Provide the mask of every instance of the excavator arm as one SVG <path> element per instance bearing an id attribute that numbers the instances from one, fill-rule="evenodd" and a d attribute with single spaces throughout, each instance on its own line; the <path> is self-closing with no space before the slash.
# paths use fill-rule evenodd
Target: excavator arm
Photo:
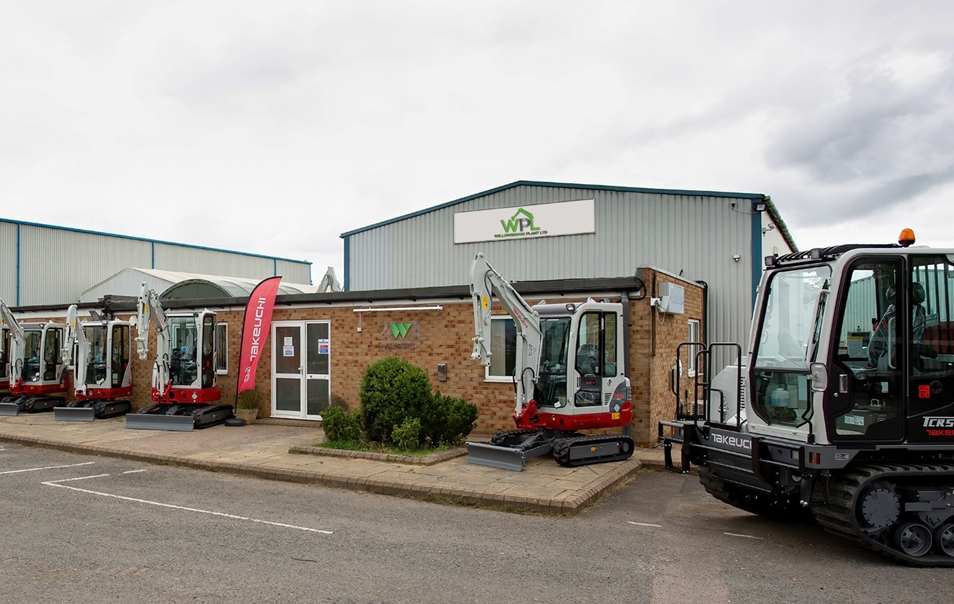
<path id="1" fill-rule="evenodd" d="M 62 360 L 65 365 L 69 364 L 71 353 L 75 344 L 76 356 L 74 360 L 74 386 L 76 394 L 85 395 L 87 390 L 86 378 L 90 349 L 83 327 L 77 316 L 77 307 L 74 303 L 67 310 L 67 324 L 63 347 L 61 352 Z"/>
<path id="2" fill-rule="evenodd" d="M 153 388 L 158 392 L 160 396 L 164 395 L 170 380 L 171 343 L 169 335 L 169 322 L 155 291 L 148 288 L 147 284 L 143 281 L 137 305 L 137 335 L 136 339 L 137 351 L 140 360 L 145 360 L 148 355 L 149 328 L 152 321 L 156 324 L 157 340 L 157 353 L 153 376 Z"/>
<path id="3" fill-rule="evenodd" d="M 520 415 L 532 398 L 540 367 L 540 354 L 543 336 L 539 316 L 509 283 L 487 262 L 482 253 L 477 253 L 472 266 L 471 293 L 473 301 L 475 332 L 472 358 L 487 366 L 491 365 L 490 335 L 493 302 L 496 298 L 514 321 L 517 334 L 514 382 L 516 391 L 516 415 Z"/>
<path id="4" fill-rule="evenodd" d="M 23 358 L 25 347 L 25 335 L 23 330 L 10 310 L 2 300 L 0 300 L 0 325 L 4 325 L 10 330 L 11 338 L 11 350 L 9 351 L 10 371 L 9 381 L 11 388 L 20 383 L 22 378 L 23 364 Z"/>
<path id="5" fill-rule="evenodd" d="M 333 266 L 329 266 L 325 274 L 317 287 L 317 293 L 338 292 L 344 291 L 343 290 L 342 286 L 336 277 Z"/>

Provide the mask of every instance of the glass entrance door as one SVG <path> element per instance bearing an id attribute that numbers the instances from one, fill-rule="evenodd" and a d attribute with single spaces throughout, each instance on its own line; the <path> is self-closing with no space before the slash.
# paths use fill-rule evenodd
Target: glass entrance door
<path id="1" fill-rule="evenodd" d="M 272 416 L 299 419 L 321 419 L 321 411 L 328 407 L 330 396 L 330 363 L 331 357 L 330 334 L 330 321 L 313 321 L 309 322 L 273 322 L 272 330 Z"/>

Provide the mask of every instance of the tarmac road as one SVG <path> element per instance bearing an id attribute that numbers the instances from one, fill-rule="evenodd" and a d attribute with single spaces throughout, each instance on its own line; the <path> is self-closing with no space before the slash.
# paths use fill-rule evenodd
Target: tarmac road
<path id="1" fill-rule="evenodd" d="M 0 602 L 329 602 L 339 604 L 418 602 L 707 602 L 865 602 L 948 602 L 951 570 L 901 567 L 809 525 L 774 523 L 730 508 L 705 495 L 695 477 L 648 471 L 574 518 L 523 515 L 433 503 L 17 446 L 0 443 L 0 509 L 4 510 L 0 538 Z"/>

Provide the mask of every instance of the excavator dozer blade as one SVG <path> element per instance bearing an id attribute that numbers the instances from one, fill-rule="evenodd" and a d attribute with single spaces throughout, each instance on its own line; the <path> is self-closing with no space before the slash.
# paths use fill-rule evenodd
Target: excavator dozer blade
<path id="1" fill-rule="evenodd" d="M 467 442 L 468 452 L 467 462 L 512 471 L 522 471 L 526 461 L 525 453 L 517 449 L 483 443 Z"/>
<path id="2" fill-rule="evenodd" d="M 95 418 L 95 412 L 93 408 L 75 407 L 59 407 L 54 407 L 54 420 L 59 421 L 92 422 Z"/>
<path id="3" fill-rule="evenodd" d="M 0 403 L 0 416 L 14 416 L 18 415 L 19 408 L 16 403 Z"/>
<path id="4" fill-rule="evenodd" d="M 194 419 L 192 415 L 183 415 L 149 414 L 133 413 L 125 415 L 126 421 L 126 429 L 158 430 L 173 431 L 190 431 L 194 430 Z"/>

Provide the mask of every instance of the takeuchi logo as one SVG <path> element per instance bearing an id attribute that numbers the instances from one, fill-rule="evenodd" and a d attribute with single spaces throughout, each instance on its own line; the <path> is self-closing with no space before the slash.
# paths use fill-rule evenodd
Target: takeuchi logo
<path id="1" fill-rule="evenodd" d="M 499 220 L 505 232 L 493 235 L 498 238 L 513 237 L 522 237 L 538 235 L 545 235 L 547 232 L 536 226 L 534 215 L 530 212 L 520 207 L 508 220 Z"/>

